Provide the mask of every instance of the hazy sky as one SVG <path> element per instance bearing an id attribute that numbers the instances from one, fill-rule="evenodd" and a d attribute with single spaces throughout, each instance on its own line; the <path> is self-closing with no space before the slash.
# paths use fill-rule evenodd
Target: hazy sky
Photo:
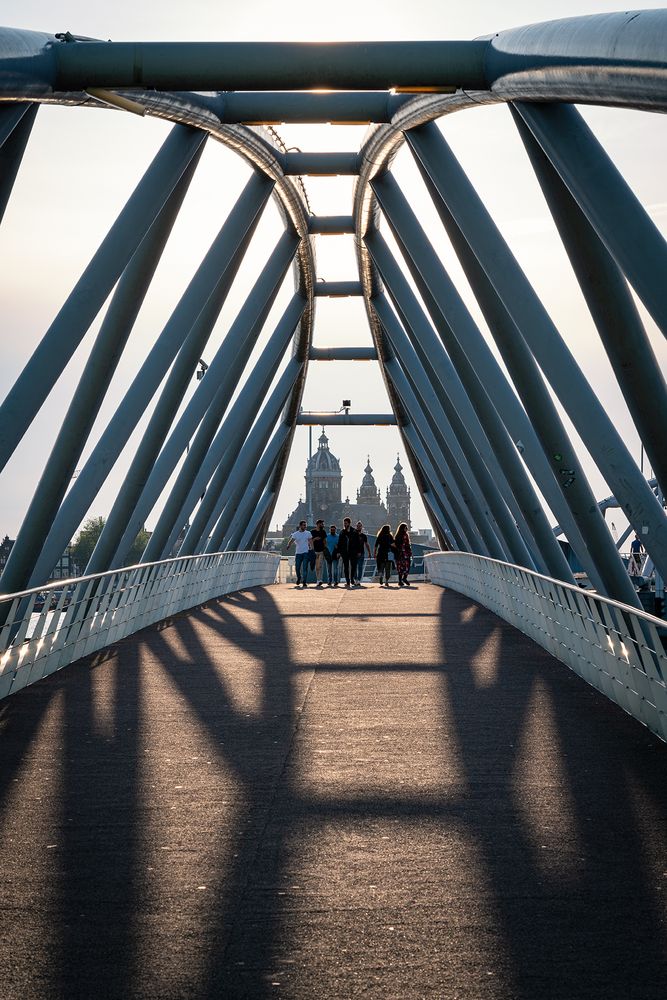
<path id="1" fill-rule="evenodd" d="M 44 107 L 40 111 L 0 233 L 3 364 L 0 368 L 0 397 L 4 397 L 169 130 L 167 123 L 113 112 Z M 321 7 L 298 0 L 283 5 L 255 0 L 227 5 L 200 0 L 138 4 L 119 0 L 113 5 L 25 0 L 20 4 L 0 1 L 1 25 L 122 40 L 304 40 L 470 38 L 520 24 L 627 8 L 611 2 L 432 3 L 421 0 L 364 5 L 343 0 Z M 451 115 L 441 126 L 598 393 L 637 456 L 639 444 L 507 110 L 501 106 Z M 101 432 L 152 342 L 157 337 L 250 173 L 242 160 L 216 143 L 209 142 L 151 289 L 95 427 L 94 438 Z M 587 119 L 663 232 L 667 227 L 667 199 L 664 188 L 667 123 L 662 115 L 606 109 L 583 109 Z M 15 536 L 97 328 L 98 320 L 55 389 L 0 482 L 0 535 Z M 385 411 L 389 403 L 375 365 L 312 363 L 303 402 L 305 409 L 338 409 L 344 396 L 352 399 L 355 411 Z M 396 429 L 330 429 L 331 449 L 342 459 L 344 496 L 354 497 L 368 452 L 382 491 L 389 483 L 398 450 L 406 464 Z M 212 356 L 281 230 L 277 209 L 270 203 L 204 357 Z M 314 344 L 370 344 L 363 306 L 359 300 L 318 300 Z M 479 321 L 484 326 L 407 152 L 403 148 L 393 168 Z M 291 126 L 279 130 L 288 145 L 306 149 L 357 149 L 365 133 L 364 127 Z M 357 278 L 352 237 L 317 237 L 318 276 L 331 280 Z M 307 179 L 308 196 L 315 213 L 350 214 L 352 179 Z M 302 492 L 308 430 L 299 428 L 274 521 L 282 522 Z M 89 513 L 105 515 L 112 503 L 136 440 L 136 434 Z M 258 347 L 259 351 L 293 288 L 289 276 Z M 662 363 L 667 363 L 665 340 L 647 320 L 648 330 Z M 611 492 L 589 461 L 590 479 L 599 498 Z M 428 523 L 419 500 L 414 501 L 413 524 L 420 527 Z"/>

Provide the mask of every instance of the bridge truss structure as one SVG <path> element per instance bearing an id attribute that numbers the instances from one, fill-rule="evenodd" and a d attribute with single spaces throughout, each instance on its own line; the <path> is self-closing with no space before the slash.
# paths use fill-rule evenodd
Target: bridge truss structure
<path id="1" fill-rule="evenodd" d="M 312 418 L 299 413 L 309 362 L 370 360 L 379 365 L 393 412 L 336 417 L 351 424 L 396 423 L 441 548 L 506 563 L 571 585 L 575 583 L 540 497 L 545 498 L 597 592 L 632 609 L 641 607 L 554 398 L 559 401 L 662 577 L 667 579 L 667 519 L 659 496 L 667 490 L 667 388 L 633 296 L 640 300 L 661 331 L 667 335 L 667 243 L 574 106 L 579 103 L 666 112 L 667 108 L 667 10 L 574 18 L 512 30 L 474 41 L 323 43 L 124 43 L 6 29 L 0 30 L 0 218 L 6 206 L 41 103 L 154 116 L 174 123 L 169 134 L 0 407 L 0 470 L 6 466 L 104 305 L 104 317 L 1 578 L 5 594 L 25 593 L 47 579 L 148 407 L 154 406 L 85 574 L 115 571 L 168 483 L 172 484 L 141 563 L 261 547 L 275 507 L 296 425 Z M 507 104 L 658 482 L 657 497 L 650 486 L 437 124 L 450 114 L 493 103 Z M 253 167 L 250 178 L 115 412 L 74 479 L 92 429 L 207 141 L 219 140 Z M 179 408 L 270 198 L 278 205 L 285 228 L 183 413 Z M 502 360 L 500 365 L 390 168 L 402 144 L 407 144 Z M 362 295 L 374 348 L 312 347 L 317 297 Z M 273 126 L 277 123 L 368 123 L 367 137 L 357 152 L 288 151 Z M 314 237 L 343 233 L 355 237 L 358 274 L 343 282 L 317 281 Z M 349 216 L 316 216 L 310 211 L 303 178 L 345 174 L 356 178 Z M 290 267 L 294 292 L 257 361 L 248 362 Z"/>

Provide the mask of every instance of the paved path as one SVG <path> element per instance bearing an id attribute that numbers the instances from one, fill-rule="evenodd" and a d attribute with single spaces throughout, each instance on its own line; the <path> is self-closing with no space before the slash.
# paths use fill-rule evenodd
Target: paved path
<path id="1" fill-rule="evenodd" d="M 410 590 L 298 591 L 286 585 L 237 594 L 123 642 L 102 661 L 84 661 L 0 706 L 0 843 L 2 848 L 0 990 L 3 1000 L 67 998 L 372 998 L 663 1000 L 667 987 L 667 747 L 526 639 L 460 595 L 423 584 Z"/>

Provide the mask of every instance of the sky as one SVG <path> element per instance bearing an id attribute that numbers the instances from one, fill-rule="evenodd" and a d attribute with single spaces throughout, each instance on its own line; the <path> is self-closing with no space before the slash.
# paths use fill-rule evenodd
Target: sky
<path id="1" fill-rule="evenodd" d="M 40 110 L 0 232 L 0 305 L 2 309 L 0 398 L 4 397 L 169 131 L 168 123 L 110 111 L 45 107 Z M 0 0 L 0 25 L 120 40 L 295 40 L 468 39 L 518 25 L 583 14 L 627 9 L 611 2 L 473 2 L 458 4 L 417 0 L 366 5 L 340 0 L 332 7 L 295 0 L 286 5 L 250 0 L 240 5 L 198 0 L 139 4 L 119 0 L 113 5 L 25 0 L 20 5 Z M 639 442 L 506 107 L 496 105 L 449 116 L 440 126 L 634 455 L 639 458 Z M 250 170 L 240 158 L 216 142 L 209 142 L 80 464 L 85 460 L 248 178 Z M 667 199 L 664 188 L 667 123 L 661 114 L 589 107 L 581 111 L 660 229 L 667 232 Z M 15 536 L 101 320 L 99 316 L 0 479 L 0 536 Z M 413 527 L 422 528 L 428 523 L 395 428 L 330 428 L 330 445 L 343 467 L 343 495 L 354 499 L 368 454 L 383 494 L 399 453 L 413 491 Z M 351 398 L 354 412 L 387 411 L 388 402 L 378 368 L 370 363 L 311 363 L 303 401 L 304 409 L 338 410 L 343 398 Z M 210 361 L 282 229 L 277 208 L 270 202 L 204 356 Z M 405 147 L 393 169 L 484 333 L 488 333 Z M 317 300 L 315 345 L 371 345 L 361 300 Z M 367 129 L 353 126 L 284 126 L 277 129 L 288 147 L 357 150 Z M 318 277 L 332 280 L 357 279 L 353 237 L 317 237 Z M 309 432 L 298 427 L 273 525 L 283 522 L 303 491 Z M 310 207 L 319 214 L 350 214 L 352 178 L 306 179 Z M 108 513 L 151 408 L 89 511 L 90 516 Z M 293 289 L 289 275 L 255 351 L 256 358 Z M 591 460 L 583 454 L 595 494 L 601 499 L 611 492 Z M 665 341 L 641 309 L 660 363 L 667 364 Z M 160 504 L 146 524 L 153 527 Z"/>

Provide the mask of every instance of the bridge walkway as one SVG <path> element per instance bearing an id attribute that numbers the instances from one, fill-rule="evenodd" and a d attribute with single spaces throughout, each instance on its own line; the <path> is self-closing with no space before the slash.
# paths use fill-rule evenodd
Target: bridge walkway
<path id="1" fill-rule="evenodd" d="M 664 998 L 667 968 L 667 748 L 518 632 L 460 595 L 422 584 L 407 590 L 298 590 L 285 585 L 237 593 L 148 630 L 9 699 L 0 708 L 0 842 L 2 846 L 0 973 L 3 1000 L 67 998 L 436 998 L 440 1000 Z"/>

